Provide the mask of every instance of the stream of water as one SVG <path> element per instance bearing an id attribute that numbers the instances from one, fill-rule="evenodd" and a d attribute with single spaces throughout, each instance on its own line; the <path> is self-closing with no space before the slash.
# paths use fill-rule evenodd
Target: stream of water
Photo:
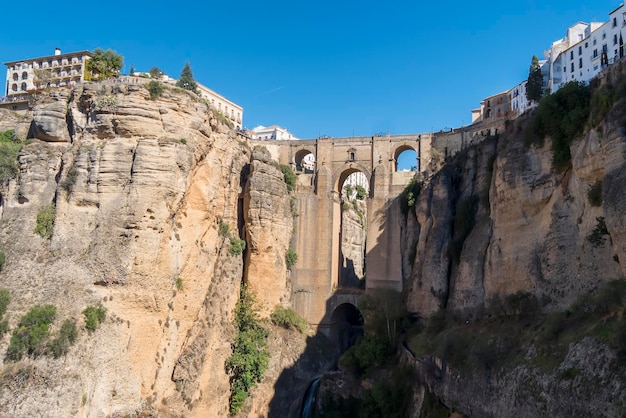
<path id="1" fill-rule="evenodd" d="M 305 393 L 303 405 L 302 407 L 301 418 L 312 418 L 315 406 L 315 400 L 318 388 L 320 383 L 320 379 L 318 378 L 313 380 Z"/>

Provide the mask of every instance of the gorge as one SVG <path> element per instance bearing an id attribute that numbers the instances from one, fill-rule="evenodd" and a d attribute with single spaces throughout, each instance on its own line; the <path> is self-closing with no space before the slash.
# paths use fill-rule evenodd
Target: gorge
<path id="1" fill-rule="evenodd" d="M 77 324 L 76 341 L 58 359 L 51 355 L 44 340 L 17 360 L 6 357 L 0 373 L 0 416 L 119 417 L 127 416 L 216 417 L 231 415 L 233 375 L 226 368 L 241 329 L 234 317 L 244 290 L 256 296 L 255 313 L 267 334 L 267 367 L 260 382 L 251 388 L 236 416 L 274 417 L 299 416 L 305 392 L 313 380 L 319 383 L 314 416 L 614 416 L 626 414 L 626 325 L 625 310 L 626 235 L 625 167 L 626 145 L 626 70 L 620 61 L 588 87 L 563 92 L 586 96 L 586 105 L 564 99 L 546 120 L 543 106 L 470 142 L 458 142 L 456 154 L 443 160 L 454 136 L 414 135 L 338 140 L 251 142 L 190 91 L 168 88 L 154 100 L 142 85 L 96 82 L 45 92 L 26 113 L 0 109 L 0 132 L 12 132 L 6 141 L 21 145 L 15 160 L 2 161 L 0 248 L 6 259 L 0 274 L 0 286 L 11 298 L 2 317 L 8 330 L 0 336 L 0 353 L 6 354 L 24 323 L 21 318 L 34 306 L 54 305 L 57 317 L 50 324 L 50 338 L 60 334 L 64 319 Z M 393 171 L 398 153 L 411 147 L 419 154 L 419 176 Z M 301 315 L 308 323 L 304 334 L 275 320 L 276 305 Z M 344 180 L 357 171 L 368 178 L 366 194 L 344 193 Z M 53 204 L 53 228 L 48 236 L 37 234 L 41 210 Z M 106 309 L 106 318 L 92 331 L 82 313 L 91 306 Z M 544 122 L 562 117 L 565 126 L 583 125 L 567 140 Z M 316 165 L 311 171 L 302 167 L 303 156 L 313 153 Z M 566 147 L 569 160 L 555 159 Z"/>

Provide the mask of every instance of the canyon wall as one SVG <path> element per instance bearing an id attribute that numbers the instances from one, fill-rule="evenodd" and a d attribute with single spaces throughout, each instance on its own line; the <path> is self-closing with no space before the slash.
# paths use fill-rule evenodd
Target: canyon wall
<path id="1" fill-rule="evenodd" d="M 289 289 L 284 257 L 292 232 L 289 198 L 280 171 L 266 159 L 254 158 L 246 141 L 227 126 L 194 94 L 169 88 L 156 100 L 150 100 L 148 91 L 142 86 L 114 83 L 86 83 L 72 90 L 55 90 L 44 97 L 30 113 L 20 115 L 9 111 L 0 112 L 0 130 L 15 129 L 18 138 L 32 138 L 19 153 L 19 176 L 3 185 L 0 243 L 8 261 L 0 275 L 0 287 L 10 290 L 12 300 L 7 313 L 11 329 L 31 306 L 50 303 L 58 307 L 57 323 L 66 318 L 76 319 L 81 329 L 85 307 L 101 304 L 107 309 L 107 319 L 95 333 L 81 333 L 70 353 L 58 361 L 46 356 L 3 365 L 0 375 L 0 410 L 8 416 L 121 416 L 142 411 L 163 416 L 228 416 L 229 380 L 224 368 L 236 332 L 232 315 L 244 276 L 258 292 L 265 317 L 277 303 L 288 304 Z M 38 210 L 51 203 L 55 204 L 54 231 L 49 241 L 34 233 Z M 244 237 L 250 243 L 248 252 L 231 252 L 232 243 Z M 282 370 L 295 360 L 281 355 L 270 366 Z M 6 352 L 9 334 L 0 339 L 0 352 Z M 244 273 L 244 254 L 248 259 L 248 269 Z M 296 354 L 305 348 L 294 343 Z"/>

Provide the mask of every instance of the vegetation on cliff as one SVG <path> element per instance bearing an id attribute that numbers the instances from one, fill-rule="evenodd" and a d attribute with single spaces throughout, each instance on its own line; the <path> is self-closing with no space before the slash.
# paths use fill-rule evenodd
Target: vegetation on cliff
<path id="1" fill-rule="evenodd" d="M 530 367 L 538 367 L 546 373 L 556 373 L 571 343 L 590 337 L 608 345 L 614 352 L 619 362 L 615 366 L 626 367 L 626 318 L 623 314 L 626 306 L 626 280 L 622 279 L 610 283 L 595 294 L 582 296 L 565 311 L 543 315 L 539 313 L 537 300 L 528 292 L 518 292 L 501 299 L 497 297 L 492 299 L 482 319 L 467 322 L 460 313 L 443 310 L 432 316 L 424 329 L 413 328 L 408 335 L 407 344 L 416 356 L 437 357 L 455 369 L 467 373 L 499 371 L 509 370 L 520 363 Z M 620 376 L 626 384 L 626 373 Z M 535 354 L 525 356 L 526 352 Z"/>
<path id="2" fill-rule="evenodd" d="M 0 132 L 0 183 L 5 183 L 10 179 L 15 177 L 19 172 L 19 165 L 17 159 L 18 154 L 23 144 L 24 143 L 16 138 L 14 129 L 6 131 Z"/>
<path id="3" fill-rule="evenodd" d="M 234 352 L 226 361 L 225 368 L 230 377 L 230 414 L 235 414 L 242 408 L 252 389 L 262 380 L 264 373 L 268 366 L 270 356 L 267 346 L 268 331 L 263 326 L 258 314 L 255 295 L 242 284 L 240 298 L 236 305 L 234 322 L 238 332 L 232 347 Z"/>
<path id="4" fill-rule="evenodd" d="M 589 118 L 591 97 L 590 87 L 581 82 L 569 82 L 557 91 L 542 98 L 532 121 L 531 127 L 527 132 L 526 145 L 535 144 L 542 145 L 546 136 L 551 138 L 552 159 L 553 167 L 558 171 L 564 170 L 570 163 L 571 155 L 569 146 L 573 140 L 581 136 Z"/>

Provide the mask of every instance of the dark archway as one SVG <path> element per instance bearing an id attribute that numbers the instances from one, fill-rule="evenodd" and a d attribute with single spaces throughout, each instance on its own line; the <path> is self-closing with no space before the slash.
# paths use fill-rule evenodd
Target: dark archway
<path id="1" fill-rule="evenodd" d="M 359 337 L 363 336 L 363 318 L 358 308 L 351 303 L 343 303 L 334 310 L 331 316 L 331 336 L 340 354 L 344 352 L 357 341 Z"/>

